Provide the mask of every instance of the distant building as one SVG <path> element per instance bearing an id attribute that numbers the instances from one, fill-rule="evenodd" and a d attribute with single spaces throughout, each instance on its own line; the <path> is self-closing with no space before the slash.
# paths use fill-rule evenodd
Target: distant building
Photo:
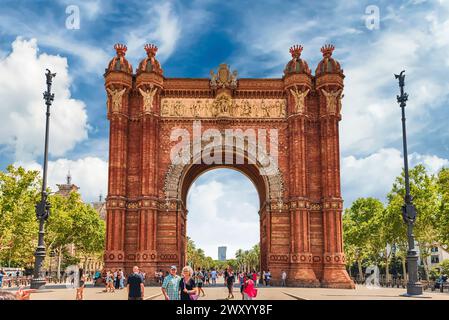
<path id="1" fill-rule="evenodd" d="M 221 261 L 226 261 L 226 253 L 227 247 L 225 246 L 222 246 L 218 247 L 218 260 Z"/>
<path id="2" fill-rule="evenodd" d="M 100 193 L 99 200 L 99 201 L 91 203 L 93 207 L 98 213 L 101 219 L 105 221 L 106 219 L 106 203 L 103 199 L 102 195 Z"/>
<path id="3" fill-rule="evenodd" d="M 440 263 L 444 260 L 449 259 L 449 252 L 447 251 L 442 247 L 438 245 L 434 245 L 436 246 L 431 247 L 431 251 L 429 256 L 427 258 L 427 264 L 429 268 L 438 267 Z M 422 260 L 419 254 L 419 247 L 417 248 L 418 258 L 418 262 L 421 266 L 423 264 Z"/>
<path id="4" fill-rule="evenodd" d="M 71 183 L 71 178 L 70 171 L 69 171 L 66 178 L 67 178 L 66 183 L 67 184 L 57 184 L 58 190 L 56 193 L 57 194 L 66 197 L 72 192 L 80 190 L 79 189 L 79 187 L 74 184 Z"/>
<path id="5" fill-rule="evenodd" d="M 71 175 L 69 171 L 66 177 L 66 184 L 56 184 L 59 190 L 54 193 L 64 197 L 68 197 L 71 192 L 77 192 L 80 188 L 76 185 L 72 183 L 72 179 Z M 96 270 L 101 270 L 103 267 L 103 263 L 102 259 L 94 255 L 94 256 L 89 257 L 82 262 L 82 268 L 85 270 L 83 271 L 92 272 Z M 105 220 L 106 211 L 106 207 L 105 200 L 104 202 L 101 194 L 99 197 L 99 201 L 91 203 L 93 207 L 98 213 L 101 219 Z M 76 248 L 74 244 L 70 244 L 66 246 L 67 253 L 72 256 L 76 256 Z M 58 264 L 58 257 L 50 255 L 49 265 L 51 270 L 52 265 Z"/>

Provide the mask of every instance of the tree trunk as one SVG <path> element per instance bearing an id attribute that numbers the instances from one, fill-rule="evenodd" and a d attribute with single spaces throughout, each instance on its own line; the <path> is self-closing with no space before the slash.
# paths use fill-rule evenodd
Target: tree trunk
<path id="1" fill-rule="evenodd" d="M 61 255 L 62 251 L 61 247 L 59 247 L 58 252 L 58 257 L 57 274 L 58 282 L 60 282 L 61 278 L 61 259 L 62 261 Z"/>
<path id="2" fill-rule="evenodd" d="M 390 280 L 389 265 L 389 259 L 387 249 L 385 249 L 385 253 L 386 269 L 386 277 L 385 282 L 386 280 L 386 284 L 387 286 Z"/>
<path id="3" fill-rule="evenodd" d="M 358 274 L 359 281 L 363 281 L 363 272 L 361 262 L 359 258 L 357 261 L 358 266 L 358 270 L 359 276 Z"/>
<path id="4" fill-rule="evenodd" d="M 408 280 L 407 272 L 406 267 L 406 261 L 405 257 L 401 257 L 403 271 L 404 281 L 407 282 Z"/>
<path id="5" fill-rule="evenodd" d="M 423 255 L 421 257 L 422 260 L 424 265 L 425 277 L 428 282 L 429 279 L 429 267 L 427 259 L 428 258 Z"/>

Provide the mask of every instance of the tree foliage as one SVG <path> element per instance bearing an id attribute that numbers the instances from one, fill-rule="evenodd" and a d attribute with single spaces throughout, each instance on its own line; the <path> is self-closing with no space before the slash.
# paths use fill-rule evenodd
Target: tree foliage
<path id="1" fill-rule="evenodd" d="M 360 273 L 362 262 L 366 264 L 377 264 L 385 267 L 388 279 L 389 273 L 389 264 L 394 255 L 402 260 L 403 274 L 405 274 L 405 264 L 407 248 L 407 240 L 406 225 L 402 218 L 402 207 L 404 203 L 405 189 L 405 175 L 403 171 L 395 180 L 390 191 L 387 195 L 387 204 L 385 208 L 380 200 L 369 198 L 359 198 L 345 212 L 343 216 L 343 228 L 345 244 L 345 252 L 348 258 L 348 263 L 358 262 Z M 428 174 L 423 165 L 418 165 L 409 171 L 410 181 L 410 192 L 413 198 L 413 202 L 417 210 L 417 218 L 415 222 L 414 233 L 426 274 L 430 271 L 427 261 L 431 248 L 436 245 L 443 245 L 446 249 L 449 244 L 449 169 L 442 169 L 437 176 Z"/>
<path id="2" fill-rule="evenodd" d="M 33 254 L 37 244 L 38 226 L 34 207 L 40 198 L 41 181 L 38 177 L 39 172 L 26 170 L 21 167 L 8 166 L 5 172 L 0 172 L 0 265 L 7 265 L 23 267 L 29 267 L 33 265 L 34 258 Z M 66 197 L 56 194 L 50 194 L 51 212 L 49 217 L 45 224 L 45 241 L 47 254 L 54 252 L 62 257 L 65 256 L 67 245 L 75 245 L 77 258 L 101 254 L 104 246 L 105 224 L 91 205 L 83 203 L 78 192 L 72 192 Z"/>
<path id="3" fill-rule="evenodd" d="M 197 248 L 193 240 L 187 237 L 187 264 L 195 269 L 199 268 L 212 269 L 224 269 L 229 266 L 236 270 L 249 271 L 254 270 L 252 269 L 259 270 L 260 253 L 260 249 L 258 244 L 254 245 L 252 249 L 248 250 L 243 250 L 241 249 L 237 250 L 235 259 L 228 259 L 224 261 L 215 260 L 210 257 L 205 255 L 203 249 Z"/>
<path id="4" fill-rule="evenodd" d="M 39 180 L 37 171 L 27 171 L 22 168 L 9 165 L 4 172 L 0 171 L 0 260 L 1 264 L 9 266 L 31 266 L 33 262 L 33 255 L 37 242 L 37 234 L 38 226 L 35 214 L 35 205 L 39 197 Z"/>

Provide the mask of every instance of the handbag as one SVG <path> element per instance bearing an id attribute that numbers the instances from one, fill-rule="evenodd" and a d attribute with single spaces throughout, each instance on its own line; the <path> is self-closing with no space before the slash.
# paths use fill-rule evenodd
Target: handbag
<path id="1" fill-rule="evenodd" d="M 199 295 L 194 293 L 189 293 L 189 296 L 190 300 L 198 300 Z M 184 288 L 187 289 L 186 285 L 185 280 L 183 280 L 184 284 Z"/>
<path id="2" fill-rule="evenodd" d="M 197 294 L 189 294 L 190 300 L 198 300 L 199 295 Z"/>

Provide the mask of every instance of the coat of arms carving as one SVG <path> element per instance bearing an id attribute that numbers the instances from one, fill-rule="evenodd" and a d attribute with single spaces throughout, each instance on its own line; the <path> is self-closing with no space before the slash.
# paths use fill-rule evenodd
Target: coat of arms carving
<path id="1" fill-rule="evenodd" d="M 237 72 L 235 69 L 231 74 L 231 72 L 228 65 L 226 64 L 220 64 L 217 73 L 214 72 L 214 70 L 211 70 L 210 73 L 211 78 L 210 83 L 211 88 L 215 89 L 218 88 L 225 88 L 227 87 L 233 89 L 237 88 Z"/>

